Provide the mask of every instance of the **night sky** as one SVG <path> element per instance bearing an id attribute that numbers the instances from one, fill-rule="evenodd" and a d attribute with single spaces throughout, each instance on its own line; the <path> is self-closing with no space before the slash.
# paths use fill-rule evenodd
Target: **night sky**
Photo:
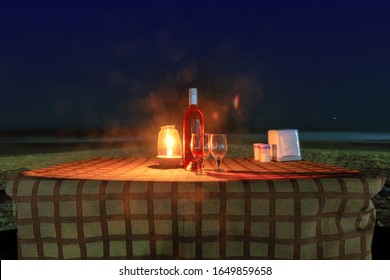
<path id="1" fill-rule="evenodd" d="M 175 124 L 180 128 L 182 115 L 187 106 L 187 91 L 189 87 L 197 87 L 199 92 L 199 105 L 204 114 L 208 131 L 264 132 L 269 129 L 294 128 L 305 130 L 365 130 L 390 131 L 390 1 L 245 1 L 217 0 L 157 1 L 26 1 L 2 0 L 0 6 L 0 131 L 36 131 L 48 129 L 108 130 L 135 129 Z"/>

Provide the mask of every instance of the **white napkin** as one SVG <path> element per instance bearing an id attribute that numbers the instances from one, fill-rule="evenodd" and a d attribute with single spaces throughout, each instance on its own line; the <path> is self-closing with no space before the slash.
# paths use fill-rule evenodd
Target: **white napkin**
<path id="1" fill-rule="evenodd" d="M 298 130 L 294 129 L 284 129 L 280 130 L 268 130 L 268 140 L 271 147 L 271 159 L 278 161 L 285 161 L 300 160 L 302 159 L 300 151 L 299 139 L 298 134 Z"/>
<path id="2" fill-rule="evenodd" d="M 280 130 L 280 135 L 281 155 L 278 155 L 282 157 L 289 156 L 300 156 L 300 150 L 297 130 L 282 130 L 281 132 Z"/>

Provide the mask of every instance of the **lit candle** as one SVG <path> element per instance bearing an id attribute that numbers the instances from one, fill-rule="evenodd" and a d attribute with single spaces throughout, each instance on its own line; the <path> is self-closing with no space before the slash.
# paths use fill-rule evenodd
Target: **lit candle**
<path id="1" fill-rule="evenodd" d="M 178 167 L 182 159 L 182 148 L 179 134 L 174 125 L 165 125 L 167 126 L 162 126 L 158 136 L 157 152 L 158 150 L 157 158 L 160 164 L 164 167 Z"/>

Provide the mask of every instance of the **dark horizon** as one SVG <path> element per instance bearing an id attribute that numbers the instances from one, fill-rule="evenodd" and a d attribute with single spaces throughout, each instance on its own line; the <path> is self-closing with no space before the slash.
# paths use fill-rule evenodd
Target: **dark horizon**
<path id="1" fill-rule="evenodd" d="M 29 137 L 65 137 L 63 138 L 72 137 L 119 137 L 119 138 L 128 136 L 133 137 L 148 135 L 155 133 L 156 137 L 161 127 L 153 126 L 135 129 L 129 128 L 115 129 L 93 128 L 81 128 L 67 127 L 59 129 L 46 128 L 32 129 L 18 129 L 0 130 L 0 138 Z M 267 130 L 258 130 L 234 131 L 224 130 L 223 132 L 230 134 L 234 134 L 238 135 L 243 134 L 251 134 L 255 135 L 262 134 L 267 134 L 268 130 L 275 129 L 298 129 L 298 133 L 342 133 L 346 135 L 350 133 L 377 134 L 385 133 L 386 134 L 390 133 L 388 130 L 376 130 L 368 129 L 370 130 L 354 129 L 331 129 L 333 130 L 325 129 L 307 128 L 287 127 L 279 127 L 275 128 L 271 128 Z M 175 126 L 181 136 L 181 127 Z M 210 133 L 221 132 L 219 131 L 210 131 Z"/>

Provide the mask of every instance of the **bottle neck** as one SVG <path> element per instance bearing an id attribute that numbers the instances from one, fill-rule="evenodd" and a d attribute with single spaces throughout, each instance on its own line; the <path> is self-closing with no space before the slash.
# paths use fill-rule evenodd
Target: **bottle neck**
<path id="1" fill-rule="evenodd" d="M 197 94 L 191 93 L 189 95 L 189 106 L 198 106 Z"/>

